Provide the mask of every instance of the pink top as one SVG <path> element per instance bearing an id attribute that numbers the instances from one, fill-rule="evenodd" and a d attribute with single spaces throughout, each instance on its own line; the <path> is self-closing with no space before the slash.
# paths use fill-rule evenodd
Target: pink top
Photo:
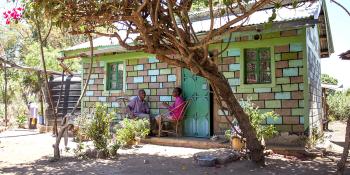
<path id="1" fill-rule="evenodd" d="M 180 120 L 182 116 L 183 109 L 185 105 L 185 102 L 182 97 L 179 96 L 175 98 L 175 102 L 167 108 L 171 111 L 170 114 L 173 120 Z"/>

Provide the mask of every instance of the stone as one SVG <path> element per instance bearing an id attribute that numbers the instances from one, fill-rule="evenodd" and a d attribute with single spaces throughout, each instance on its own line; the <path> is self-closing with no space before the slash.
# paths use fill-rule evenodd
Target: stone
<path id="1" fill-rule="evenodd" d="M 298 53 L 296 52 L 290 52 L 286 53 L 282 53 L 281 58 L 283 60 L 287 60 L 298 59 Z"/>
<path id="2" fill-rule="evenodd" d="M 289 45 L 281 45 L 279 46 L 275 46 L 274 51 L 276 53 L 289 52 Z"/>
<path id="3" fill-rule="evenodd" d="M 296 109 L 292 109 L 292 115 L 304 115 L 304 108 L 294 108 Z"/>
<path id="4" fill-rule="evenodd" d="M 303 67 L 303 60 L 289 60 L 289 67 Z"/>
<path id="5" fill-rule="evenodd" d="M 142 65 L 135 65 L 134 68 L 134 70 L 143 70 L 144 68 L 144 66 Z"/>
<path id="6" fill-rule="evenodd" d="M 298 76 L 299 74 L 298 68 L 287 68 L 283 69 L 283 76 L 287 77 L 294 76 Z"/>
<path id="7" fill-rule="evenodd" d="M 290 52 L 299 52 L 303 50 L 303 45 L 300 43 L 291 43 L 290 46 Z"/>
<path id="8" fill-rule="evenodd" d="M 160 61 L 154 57 L 149 57 L 148 60 L 149 63 L 156 63 Z"/>
<path id="9" fill-rule="evenodd" d="M 236 86 L 240 84 L 240 79 L 238 78 L 231 78 L 233 79 L 228 79 L 229 84 L 232 86 L 236 85 Z"/>
<path id="10" fill-rule="evenodd" d="M 171 101 L 171 96 L 160 96 L 159 99 L 160 97 L 160 101 L 164 102 L 165 101 Z"/>
<path id="11" fill-rule="evenodd" d="M 90 85 L 94 84 L 94 80 L 89 80 L 88 84 Z"/>
<path id="12" fill-rule="evenodd" d="M 279 93 L 275 93 L 275 99 L 291 99 L 291 93 L 289 92 L 277 92 Z"/>
<path id="13" fill-rule="evenodd" d="M 234 72 L 223 72 L 223 74 L 225 77 L 226 78 L 234 78 L 235 77 Z"/>
<path id="14" fill-rule="evenodd" d="M 209 166 L 222 165 L 235 161 L 239 160 L 242 156 L 237 152 L 231 149 L 218 149 L 218 150 L 203 152 L 196 153 L 193 157 L 196 163 L 201 166 Z"/>
<path id="15" fill-rule="evenodd" d="M 240 70 L 240 64 L 230 64 L 229 66 L 229 70 L 232 71 L 236 71 Z"/>
<path id="16" fill-rule="evenodd" d="M 299 122 L 300 124 L 304 124 L 304 116 L 300 116 L 302 117 L 299 117 Z"/>
<path id="17" fill-rule="evenodd" d="M 151 82 L 156 82 L 157 80 L 157 76 L 151 76 Z"/>
<path id="18" fill-rule="evenodd" d="M 227 54 L 229 55 L 227 56 L 240 56 L 240 50 L 238 49 L 229 49 Z"/>
<path id="19" fill-rule="evenodd" d="M 270 92 L 271 92 L 271 88 L 254 88 L 254 92 L 257 93 Z"/>
<path id="20" fill-rule="evenodd" d="M 242 88 L 240 85 L 237 89 L 237 93 L 253 93 L 253 88 Z"/>
<path id="21" fill-rule="evenodd" d="M 282 124 L 282 117 L 272 118 L 273 117 L 268 117 L 266 121 L 268 125 L 269 124 Z"/>
<path id="22" fill-rule="evenodd" d="M 104 102 L 108 101 L 107 100 L 107 98 L 105 97 L 99 97 L 99 101 Z"/>
<path id="23" fill-rule="evenodd" d="M 159 70 L 148 70 L 148 75 L 159 75 L 160 71 L 159 73 Z"/>
<path id="24" fill-rule="evenodd" d="M 298 100 L 282 100 L 282 108 L 297 108 L 299 104 L 298 105 Z"/>
<path id="25" fill-rule="evenodd" d="M 276 64 L 276 68 L 285 68 L 289 67 L 288 61 L 277 61 Z"/>
<path id="26" fill-rule="evenodd" d="M 274 93 L 259 93 L 259 100 L 267 100 L 274 99 Z"/>
<path id="27" fill-rule="evenodd" d="M 160 74 L 171 74 L 171 69 L 160 69 Z"/>
<path id="28" fill-rule="evenodd" d="M 94 96 L 94 91 L 86 91 L 86 96 Z"/>
<path id="29" fill-rule="evenodd" d="M 265 102 L 265 108 L 281 108 L 281 100 L 268 100 L 266 101 Z"/>
<path id="30" fill-rule="evenodd" d="M 143 83 L 144 81 L 143 82 L 143 77 L 134 77 L 134 83 Z"/>
<path id="31" fill-rule="evenodd" d="M 283 77 L 281 78 L 276 78 L 276 84 L 289 84 L 290 82 L 290 78 L 288 77 Z M 277 91 L 272 90 L 275 92 Z M 282 89 L 278 90 L 281 91 L 281 90 Z"/>
<path id="32" fill-rule="evenodd" d="M 285 91 L 295 91 L 299 89 L 299 85 L 297 84 L 283 84 L 282 86 L 282 90 Z"/>
<path id="33" fill-rule="evenodd" d="M 292 117 L 294 116 L 284 116 L 283 119 L 284 124 L 299 124 L 299 117 L 294 117 L 296 116 Z"/>
<path id="34" fill-rule="evenodd" d="M 168 81 L 171 82 L 175 82 L 176 80 L 176 75 L 168 75 Z"/>

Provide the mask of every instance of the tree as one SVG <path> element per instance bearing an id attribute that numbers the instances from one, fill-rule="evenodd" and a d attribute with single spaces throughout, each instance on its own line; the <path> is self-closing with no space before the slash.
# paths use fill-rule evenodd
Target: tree
<path id="1" fill-rule="evenodd" d="M 321 77 L 321 82 L 324 84 L 336 85 L 338 84 L 338 80 L 335 78 L 327 74 L 322 74 Z"/>
<path id="2" fill-rule="evenodd" d="M 142 50 L 148 53 L 155 54 L 160 61 L 167 62 L 168 64 L 190 69 L 194 73 L 204 77 L 209 81 L 221 107 L 225 106 L 231 115 L 235 116 L 245 137 L 247 138 L 247 146 L 251 154 L 252 160 L 257 163 L 264 164 L 263 147 L 257 138 L 256 132 L 250 123 L 248 115 L 245 113 L 235 97 L 227 80 L 222 73 L 218 71 L 218 66 L 214 63 L 213 59 L 219 55 L 221 51 L 214 53 L 208 50 L 210 44 L 217 42 L 236 30 L 241 26 L 231 27 L 235 24 L 240 24 L 256 11 L 273 2 L 269 0 L 249 1 L 233 1 L 229 0 L 221 1 L 190 1 L 186 0 L 176 1 L 172 0 L 144 1 L 119 1 L 115 0 L 107 1 L 99 1 L 89 0 L 85 1 L 77 0 L 69 1 L 49 0 L 38 0 L 33 3 L 44 8 L 46 16 L 52 19 L 60 26 L 67 29 L 73 34 L 89 34 L 93 33 L 97 35 L 115 37 L 119 40 L 120 45 L 130 50 Z M 190 12 L 194 4 L 202 4 L 205 6 L 210 17 L 210 28 L 204 37 L 199 37 L 193 28 Z M 214 18 L 226 18 L 228 20 L 221 26 L 214 28 Z M 274 20 L 272 15 L 270 20 Z"/>

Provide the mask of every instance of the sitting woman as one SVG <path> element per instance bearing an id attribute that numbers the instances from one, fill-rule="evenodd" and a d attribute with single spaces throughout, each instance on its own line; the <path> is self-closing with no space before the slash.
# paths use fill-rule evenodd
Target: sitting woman
<path id="1" fill-rule="evenodd" d="M 163 106 L 167 107 L 168 110 L 169 111 L 164 114 L 161 114 L 155 117 L 155 118 L 159 127 L 161 120 L 166 121 L 175 121 L 180 120 L 182 116 L 183 108 L 185 106 L 185 102 L 183 98 L 181 97 L 182 91 L 182 89 L 178 87 L 177 87 L 173 89 L 172 96 L 175 97 L 175 101 L 172 105 L 166 104 L 168 103 L 163 103 Z"/>

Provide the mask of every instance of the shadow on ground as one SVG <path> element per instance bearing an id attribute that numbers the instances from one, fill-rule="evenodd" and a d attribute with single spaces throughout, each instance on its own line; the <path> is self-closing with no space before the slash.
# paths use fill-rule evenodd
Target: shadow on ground
<path id="1" fill-rule="evenodd" d="M 108 174 L 147 175 L 179 174 L 184 175 L 206 174 L 210 175 L 214 174 L 263 175 L 285 175 L 283 174 L 293 175 L 304 174 L 311 175 L 334 174 L 335 170 L 335 164 L 333 161 L 325 159 L 301 160 L 295 160 L 285 159 L 281 156 L 271 156 L 266 158 L 267 166 L 263 168 L 257 166 L 246 160 L 237 161 L 224 166 L 214 167 L 199 167 L 194 163 L 192 158 L 166 157 L 144 154 L 124 154 L 115 159 L 109 159 L 105 160 L 101 159 L 79 159 L 72 157 L 66 157 L 57 162 L 50 162 L 47 157 L 45 157 L 29 164 L 21 164 L 0 169 L 0 174 L 44 174 L 42 175 L 55 174 L 59 175 L 62 174 Z M 344 174 L 350 174 L 349 167 Z"/>

